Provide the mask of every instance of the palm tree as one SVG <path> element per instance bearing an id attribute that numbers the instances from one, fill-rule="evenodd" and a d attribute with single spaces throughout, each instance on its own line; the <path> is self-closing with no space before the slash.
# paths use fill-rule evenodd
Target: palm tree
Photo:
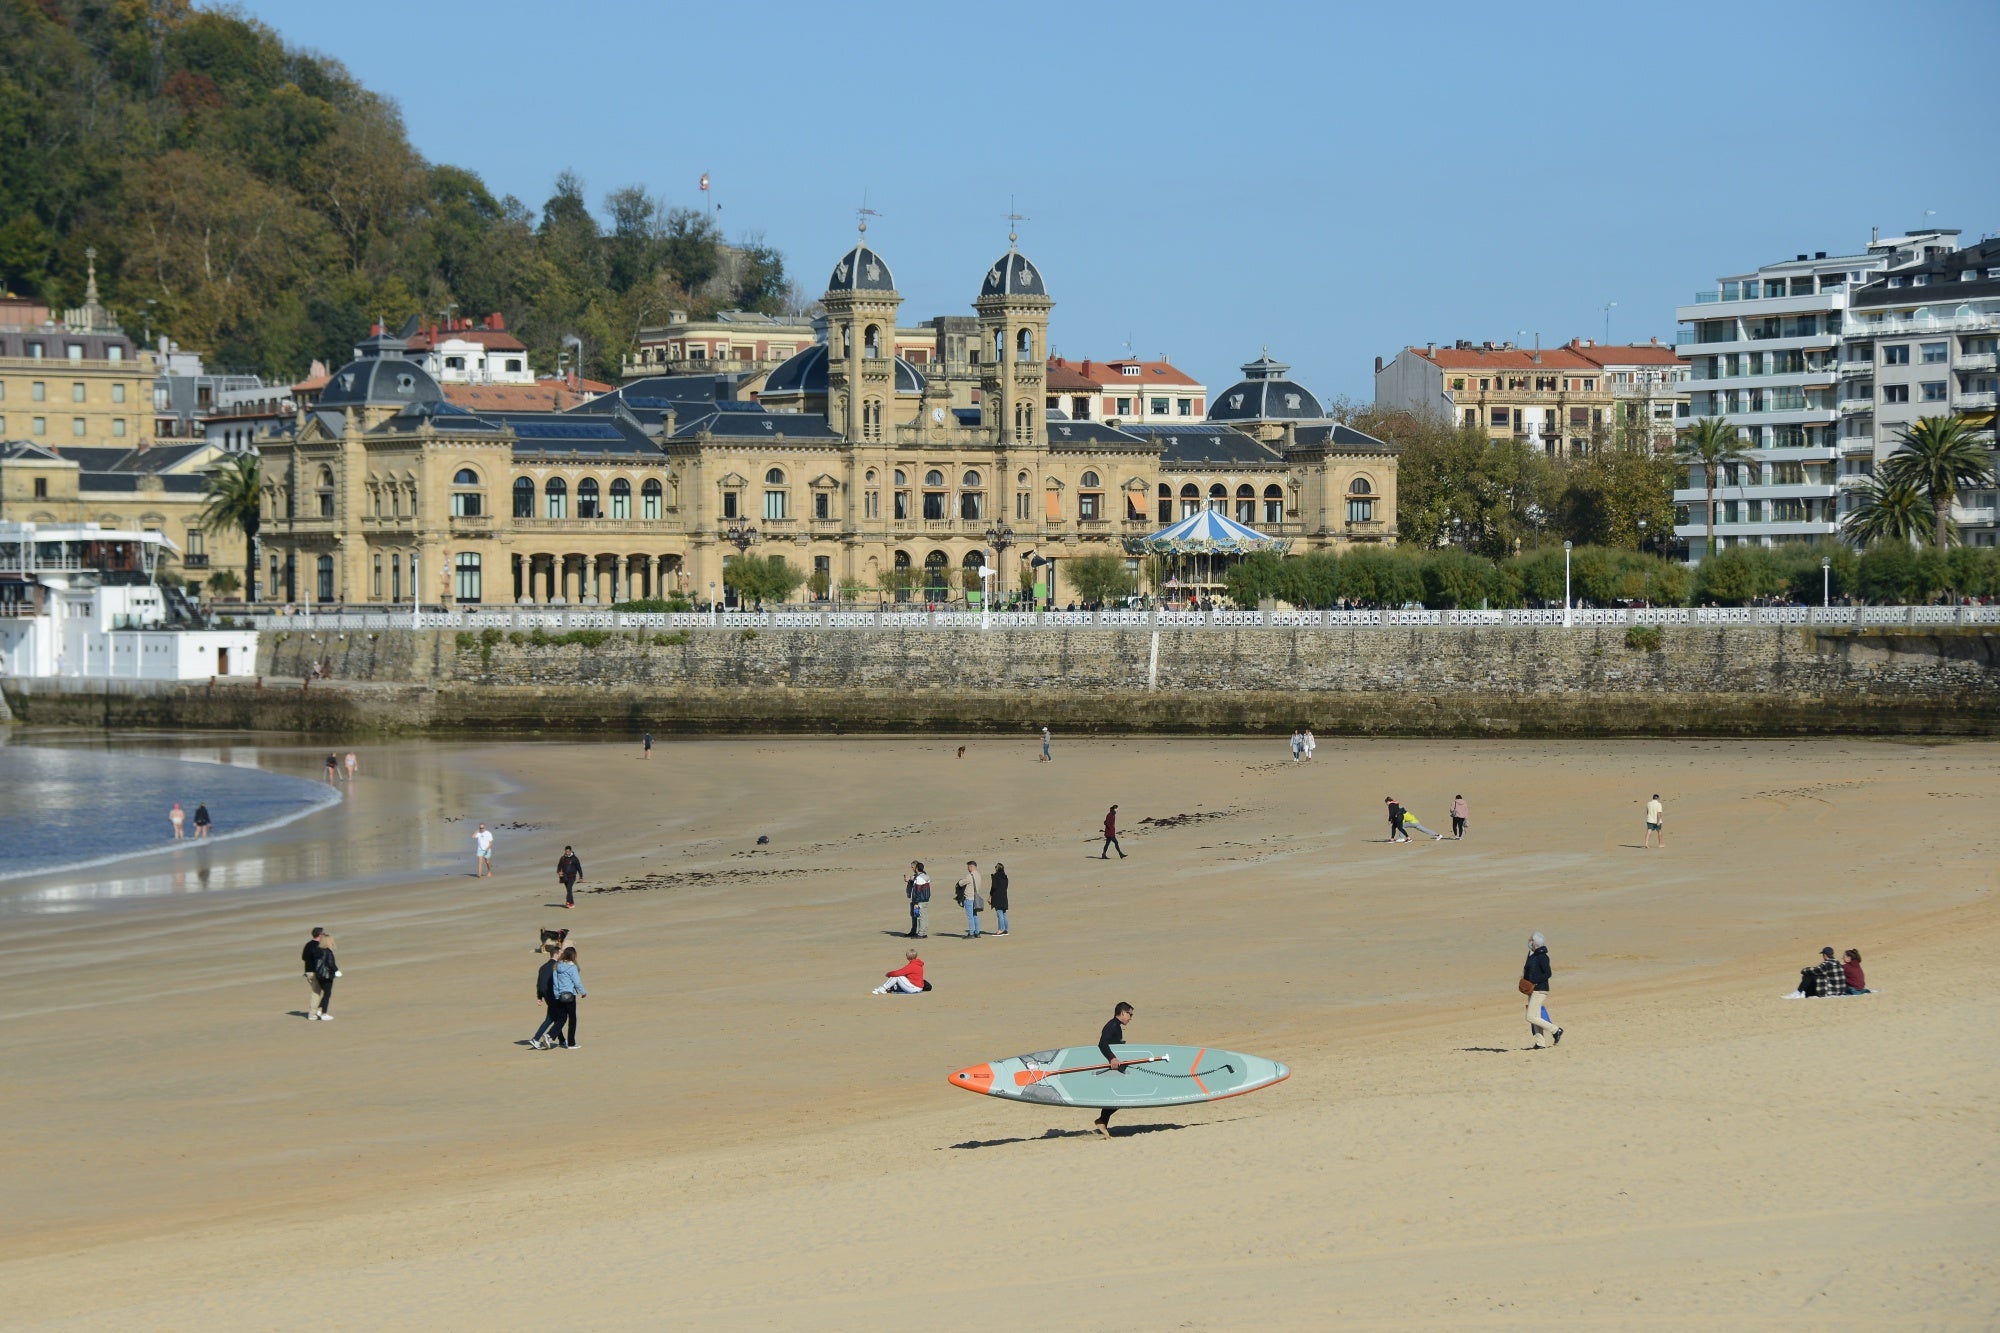
<path id="1" fill-rule="evenodd" d="M 256 538 L 261 526 L 262 487 L 261 462 L 257 453 L 235 453 L 207 474 L 204 491 L 207 503 L 200 517 L 202 529 L 212 535 L 240 529 L 246 538 L 246 602 L 256 602 L 257 574 Z"/>
<path id="2" fill-rule="evenodd" d="M 1994 470 L 1989 446 L 1977 439 L 1981 429 L 1963 415 L 1925 417 L 1899 431 L 1898 448 L 1882 463 L 1881 474 L 1886 482 L 1908 486 L 1922 495 L 1933 511 L 1934 529 L 1933 544 L 1942 551 L 1953 532 L 1949 513 L 1960 488 L 1994 485 Z"/>
<path id="3" fill-rule="evenodd" d="M 1700 418 L 1680 436 L 1675 455 L 1676 461 L 1686 466 L 1701 468 L 1705 477 L 1707 518 L 1705 555 L 1715 551 L 1715 489 L 1718 469 L 1727 466 L 1745 465 L 1753 460 L 1744 448 L 1737 428 L 1727 424 L 1719 417 Z"/>
<path id="4" fill-rule="evenodd" d="M 1867 485 L 1860 493 L 1860 502 L 1843 520 L 1844 531 L 1856 544 L 1865 547 L 1878 542 L 1895 541 L 1910 544 L 1920 543 L 1933 516 L 1930 507 L 1922 493 L 1914 486 L 1878 478 Z"/>

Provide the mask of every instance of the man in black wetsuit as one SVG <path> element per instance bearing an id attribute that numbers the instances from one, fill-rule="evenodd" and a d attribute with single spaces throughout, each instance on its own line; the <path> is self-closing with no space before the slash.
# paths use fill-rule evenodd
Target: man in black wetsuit
<path id="1" fill-rule="evenodd" d="M 1106 1062 L 1116 1064 L 1119 1058 L 1113 1048 L 1125 1042 L 1125 1027 L 1134 1015 L 1133 1007 L 1129 1003 L 1119 1002 L 1115 1007 L 1113 1016 L 1104 1026 L 1101 1032 L 1098 1047 Z M 1102 1108 L 1093 1128 L 1100 1134 L 1109 1138 L 1108 1124 L 1113 1112 L 1112 1108 Z M 1113 1071 L 1122 1075 L 1122 1067 Z"/>

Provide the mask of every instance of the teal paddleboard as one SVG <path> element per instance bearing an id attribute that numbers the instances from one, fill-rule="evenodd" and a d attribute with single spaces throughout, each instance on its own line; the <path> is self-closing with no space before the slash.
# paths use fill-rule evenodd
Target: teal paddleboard
<path id="1" fill-rule="evenodd" d="M 964 1090 L 1030 1103 L 1100 1109 L 1167 1107 L 1219 1100 L 1262 1089 L 1290 1077 L 1288 1065 L 1264 1058 L 1215 1048 L 1174 1045 L 1128 1044 L 1113 1047 L 1117 1060 L 1108 1063 L 1096 1046 L 1056 1048 L 993 1061 L 953 1072 L 948 1081 Z"/>

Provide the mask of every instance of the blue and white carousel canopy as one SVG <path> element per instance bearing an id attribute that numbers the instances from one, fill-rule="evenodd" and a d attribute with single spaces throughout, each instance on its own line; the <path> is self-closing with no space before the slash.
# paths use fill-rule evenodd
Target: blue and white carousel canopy
<path id="1" fill-rule="evenodd" d="M 1146 551 L 1165 554 L 1244 554 L 1266 551 L 1283 552 L 1290 546 L 1289 539 L 1267 536 L 1215 510 L 1205 509 L 1141 540 L 1141 545 Z"/>

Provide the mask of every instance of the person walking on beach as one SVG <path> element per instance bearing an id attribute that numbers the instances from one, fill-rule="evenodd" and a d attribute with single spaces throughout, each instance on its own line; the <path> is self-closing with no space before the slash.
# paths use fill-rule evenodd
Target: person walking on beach
<path id="1" fill-rule="evenodd" d="M 548 1049 L 554 1047 L 557 1039 L 549 1035 L 557 1029 L 561 1017 L 555 1002 L 554 979 L 561 943 L 550 942 L 543 945 L 544 960 L 539 967 L 536 980 L 535 998 L 544 1005 L 544 1018 L 528 1044 L 531 1049 Z"/>
<path id="2" fill-rule="evenodd" d="M 1453 799 L 1450 809 L 1450 815 L 1452 823 L 1452 837 L 1456 840 L 1462 840 L 1466 829 L 1468 818 L 1468 806 L 1463 794 L 1456 794 Z"/>
<path id="3" fill-rule="evenodd" d="M 358 759 L 355 752 L 349 750 L 344 757 L 344 763 L 346 779 L 349 783 L 353 782 L 358 770 Z"/>
<path id="4" fill-rule="evenodd" d="M 648 732 L 643 735 L 642 742 L 642 758 L 649 761 L 653 749 L 654 739 L 652 734 Z"/>
<path id="5" fill-rule="evenodd" d="M 564 851 L 557 864 L 556 872 L 559 882 L 563 885 L 566 896 L 565 909 L 574 907 L 574 885 L 584 872 L 580 860 L 571 846 L 566 845 Z"/>
<path id="6" fill-rule="evenodd" d="M 175 841 L 184 840 L 184 827 L 185 813 L 179 802 L 175 800 L 169 813 L 169 818 L 172 828 L 172 836 Z"/>
<path id="7" fill-rule="evenodd" d="M 1520 988 L 1526 995 L 1526 1013 L 1535 1049 L 1544 1049 L 1559 1044 L 1564 1030 L 1552 1020 L 1548 1007 L 1548 991 L 1552 976 L 1552 967 L 1544 937 L 1539 931 L 1530 935 L 1530 951 L 1524 964 Z"/>
<path id="8" fill-rule="evenodd" d="M 1308 762 L 1312 761 L 1316 752 L 1316 737 L 1310 728 L 1306 728 L 1303 732 L 1301 746 L 1304 760 Z"/>
<path id="9" fill-rule="evenodd" d="M 193 821 L 195 828 L 195 835 L 197 840 L 206 839 L 209 835 L 212 821 L 204 801 L 198 804 L 194 812 Z"/>
<path id="10" fill-rule="evenodd" d="M 1109 849 L 1116 847 L 1122 860 L 1126 857 L 1117 836 L 1116 817 L 1119 806 L 1113 804 L 1104 818 L 1103 827 L 1104 844 L 1100 854 L 1100 859 L 1107 859 Z"/>
<path id="11" fill-rule="evenodd" d="M 1646 832 L 1642 849 L 1650 847 L 1654 838 L 1658 837 L 1658 847 L 1664 850 L 1663 809 L 1660 794 L 1654 793 L 1646 808 Z"/>
<path id="12" fill-rule="evenodd" d="M 335 954 L 333 937 L 323 927 L 313 927 L 311 936 L 302 951 L 302 961 L 311 994 L 307 1014 L 309 1020 L 332 1021 L 333 1016 L 329 1013 L 331 992 L 335 981 L 340 974 Z"/>
<path id="13" fill-rule="evenodd" d="M 577 1002 L 587 994 L 581 981 L 575 946 L 565 946 L 560 953 L 551 979 L 551 983 L 558 1022 L 551 1035 L 554 1044 L 572 1049 L 577 1049 Z M 566 1024 L 567 1038 L 565 1043 L 563 1030 Z"/>
<path id="14" fill-rule="evenodd" d="M 1389 841 L 1393 844 L 1399 842 L 1407 843 L 1412 841 L 1404 830 L 1405 810 L 1391 797 L 1384 797 L 1390 831 Z"/>
<path id="15" fill-rule="evenodd" d="M 988 897 L 996 915 L 997 935 L 1006 936 L 1009 932 L 1009 879 L 1003 863 L 996 862 L 988 887 Z"/>
<path id="16" fill-rule="evenodd" d="M 1136 1013 L 1129 1003 L 1121 1001 L 1115 1006 L 1113 1015 L 1101 1030 L 1098 1047 L 1106 1062 L 1112 1066 L 1111 1072 L 1120 1075 L 1124 1072 L 1114 1048 L 1125 1043 L 1125 1029 Z M 1106 1138 L 1110 1137 L 1108 1127 L 1114 1108 L 1101 1108 L 1099 1115 L 1093 1123 L 1094 1130 Z"/>
<path id="17" fill-rule="evenodd" d="M 325 778 L 327 782 L 334 783 L 338 781 L 339 773 L 339 762 L 336 754 L 330 753 L 326 756 L 325 765 Z"/>
<path id="18" fill-rule="evenodd" d="M 1040 762 L 1048 762 L 1052 761 L 1051 748 L 1051 735 L 1048 727 L 1044 726 L 1041 730 L 1041 751 Z"/>
<path id="19" fill-rule="evenodd" d="M 490 877 L 492 873 L 491 858 L 494 837 L 485 824 L 480 822 L 475 835 L 475 852 L 476 858 L 475 877 Z"/>
<path id="20" fill-rule="evenodd" d="M 870 992 L 877 995 L 890 994 L 920 994 L 932 988 L 924 979 L 924 965 L 916 949 L 912 948 L 905 951 L 906 962 L 904 966 L 887 972 L 885 982 Z"/>
<path id="21" fill-rule="evenodd" d="M 1299 762 L 1302 757 L 1304 746 L 1302 731 L 1296 727 L 1290 737 L 1290 747 L 1293 763 Z"/>
<path id="22" fill-rule="evenodd" d="M 921 861 L 913 861 L 905 881 L 906 894 L 910 907 L 910 938 L 924 938 L 927 934 L 925 927 L 925 911 L 931 896 L 931 881 Z"/>
<path id="23" fill-rule="evenodd" d="M 975 939 L 980 937 L 979 914 L 985 909 L 976 861 L 967 861 L 964 873 L 956 883 L 957 901 L 965 910 L 968 926 L 966 938 Z"/>

